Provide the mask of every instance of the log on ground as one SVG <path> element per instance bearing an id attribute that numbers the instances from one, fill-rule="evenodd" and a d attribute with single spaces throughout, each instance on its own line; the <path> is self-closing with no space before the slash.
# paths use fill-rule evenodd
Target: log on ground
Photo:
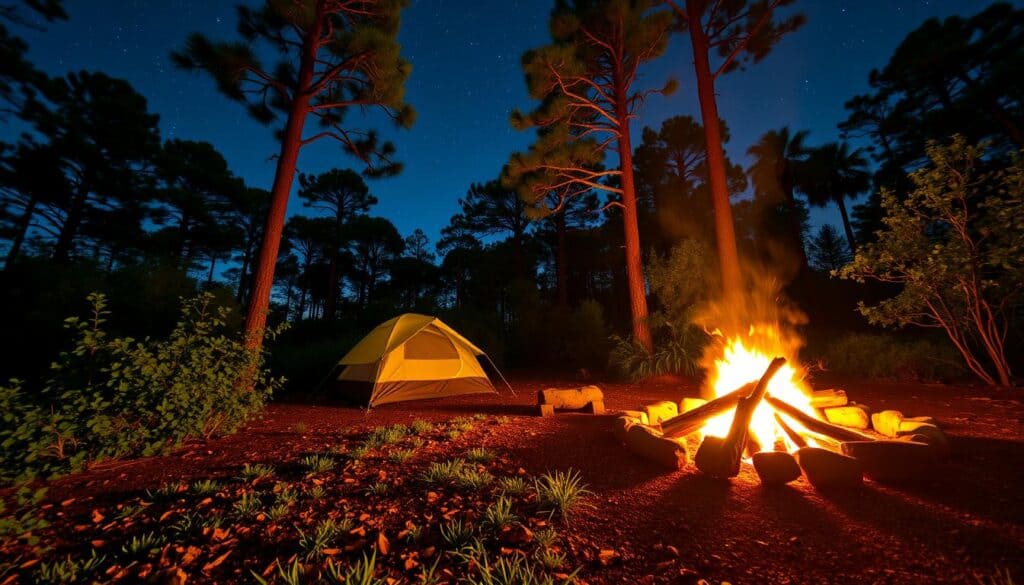
<path id="1" fill-rule="evenodd" d="M 603 403 L 603 393 L 599 387 L 591 385 L 578 388 L 548 388 L 538 392 L 538 404 L 550 405 L 557 409 L 582 409 L 596 401 Z"/>
<path id="2" fill-rule="evenodd" d="M 751 393 L 757 383 L 749 383 L 734 391 L 710 401 L 703 405 L 661 423 L 663 433 L 667 436 L 677 437 L 684 436 L 697 430 L 709 419 L 733 408 L 739 403 L 740 399 Z"/>
<path id="3" fill-rule="evenodd" d="M 864 472 L 869 478 L 882 483 L 906 483 L 926 481 L 935 478 L 937 458 L 935 450 L 927 444 L 909 441 L 885 440 L 864 442 L 860 441 L 842 443 L 842 453 L 853 457 L 860 462 Z"/>
<path id="4" fill-rule="evenodd" d="M 684 468 L 688 460 L 688 456 L 685 445 L 675 440 L 663 436 L 655 430 L 642 425 L 634 424 L 627 427 L 624 433 L 624 442 L 628 449 L 643 458 L 667 469 L 678 470 Z"/>
<path id="5" fill-rule="evenodd" d="M 643 406 L 643 410 L 646 414 L 650 425 L 657 425 L 678 415 L 678 407 L 676 403 L 671 401 L 661 401 Z"/>
<path id="6" fill-rule="evenodd" d="M 860 486 L 863 481 L 863 477 L 861 465 L 857 459 L 839 453 L 816 447 L 804 447 L 796 451 L 794 456 L 808 481 L 816 488 L 825 490 L 851 488 Z"/>
<path id="7" fill-rule="evenodd" d="M 802 472 L 793 455 L 783 451 L 762 451 L 755 453 L 752 457 L 752 463 L 760 479 L 761 483 L 767 486 L 783 485 L 797 479 Z"/>
<path id="8" fill-rule="evenodd" d="M 811 405 L 815 408 L 821 409 L 833 407 L 844 406 L 848 404 L 848 399 L 845 391 L 836 389 L 825 389 L 823 390 L 816 390 L 812 392 L 811 401 Z"/>
<path id="9" fill-rule="evenodd" d="M 863 405 L 845 405 L 847 406 L 831 407 L 823 409 L 826 419 L 831 423 L 842 426 L 847 427 L 864 430 L 868 429 L 871 425 L 869 409 Z"/>

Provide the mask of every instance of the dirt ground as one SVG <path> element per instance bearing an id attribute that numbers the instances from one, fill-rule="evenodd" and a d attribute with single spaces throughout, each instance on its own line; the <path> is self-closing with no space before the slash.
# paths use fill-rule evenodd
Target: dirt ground
<path id="1" fill-rule="evenodd" d="M 852 399 L 878 409 L 893 408 L 912 416 L 932 415 L 951 437 L 952 454 L 933 481 L 911 487 L 888 487 L 868 481 L 856 492 L 822 494 L 801 479 L 783 488 L 763 489 L 749 464 L 733 482 L 711 481 L 692 468 L 668 474 L 630 456 L 612 436 L 612 415 L 560 414 L 546 419 L 535 416 L 531 405 L 542 387 L 580 385 L 572 380 L 531 379 L 520 376 L 512 380 L 518 395 L 482 395 L 380 406 L 371 412 L 310 399 L 269 405 L 263 417 L 235 435 L 187 447 L 165 456 L 108 465 L 52 483 L 47 498 L 55 509 L 74 497 L 57 516 L 54 531 L 83 522 L 83 516 L 167 483 L 233 475 L 243 462 L 280 462 L 335 445 L 344 437 L 377 426 L 423 419 L 438 421 L 479 413 L 510 418 L 477 434 L 435 445 L 435 456 L 458 454 L 471 446 L 484 446 L 498 453 L 504 467 L 531 475 L 570 468 L 578 470 L 591 491 L 592 508 L 581 509 L 561 530 L 583 583 L 693 583 L 702 578 L 714 583 L 763 584 L 977 583 L 977 576 L 1008 569 L 1017 580 L 1024 579 L 1024 408 L 1021 394 L 967 387 L 856 383 L 816 384 L 844 388 Z M 697 389 L 663 381 L 644 384 L 601 383 L 609 410 L 636 408 L 645 403 L 697 394 Z M 196 574 L 188 582 L 232 581 L 236 577 Z M 600 549 L 616 551 L 610 564 L 596 561 Z M 382 510 L 401 516 L 400 504 Z"/>

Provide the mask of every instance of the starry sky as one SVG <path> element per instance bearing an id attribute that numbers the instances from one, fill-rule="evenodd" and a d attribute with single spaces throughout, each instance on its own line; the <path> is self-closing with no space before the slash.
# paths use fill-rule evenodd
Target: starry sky
<path id="1" fill-rule="evenodd" d="M 434 241 L 471 183 L 496 177 L 511 151 L 527 148 L 531 136 L 511 129 L 507 119 L 512 108 L 531 108 L 519 64 L 521 53 L 548 41 L 547 21 L 553 0 L 413 0 L 403 17 L 400 41 L 414 68 L 407 87 L 407 99 L 418 111 L 418 121 L 411 131 L 388 129 L 382 133 L 395 142 L 406 170 L 397 177 L 370 181 L 371 190 L 381 201 L 372 213 L 389 217 L 404 235 L 421 227 Z M 213 142 L 247 184 L 270 189 L 277 149 L 271 130 L 249 119 L 243 108 L 219 95 L 208 76 L 176 70 L 170 63 L 169 52 L 181 48 L 187 34 L 196 30 L 216 39 L 236 39 L 233 0 L 65 0 L 70 20 L 48 25 L 45 31 L 17 30 L 30 44 L 29 59 L 52 76 L 76 70 L 98 70 L 126 79 L 148 99 L 150 110 L 160 115 L 161 136 Z M 927 18 L 977 12 L 988 3 L 979 0 L 798 0 L 793 8 L 807 14 L 808 24 L 787 38 L 762 62 L 719 81 L 719 110 L 733 134 L 727 150 L 733 159 L 747 165 L 746 149 L 765 131 L 786 126 L 809 130 L 811 145 L 838 139 L 837 123 L 845 118 L 843 104 L 849 97 L 867 90 L 867 72 L 884 64 L 902 38 Z M 680 80 L 680 90 L 671 97 L 653 96 L 640 113 L 638 125 L 658 126 L 666 117 L 681 114 L 699 115 L 688 40 L 677 34 L 665 56 L 644 69 L 640 83 L 659 87 L 669 76 Z M 309 174 L 357 164 L 327 140 L 302 149 L 298 167 Z M 837 214 L 831 210 L 812 210 L 813 223 L 838 223 Z M 305 212 L 294 196 L 290 211 Z"/>

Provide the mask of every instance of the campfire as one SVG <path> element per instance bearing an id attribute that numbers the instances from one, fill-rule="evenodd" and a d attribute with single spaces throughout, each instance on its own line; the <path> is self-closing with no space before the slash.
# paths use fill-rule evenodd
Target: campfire
<path id="1" fill-rule="evenodd" d="M 647 405 L 638 411 L 625 411 L 616 422 L 616 435 L 637 455 L 678 470 L 690 463 L 689 453 L 696 447 L 692 462 L 701 473 L 723 479 L 739 476 L 743 465 L 751 464 L 764 485 L 786 484 L 803 475 L 816 489 L 859 486 L 864 475 L 878 481 L 913 481 L 931 477 L 937 460 L 947 451 L 946 437 L 931 418 L 909 418 L 890 410 L 873 413 L 867 406 L 850 402 L 844 391 L 833 389 L 814 390 L 806 380 L 806 372 L 792 357 L 795 352 L 776 328 L 751 326 L 746 336 L 722 338 L 708 370 L 708 400 L 685 399 L 678 404 L 668 401 Z"/>

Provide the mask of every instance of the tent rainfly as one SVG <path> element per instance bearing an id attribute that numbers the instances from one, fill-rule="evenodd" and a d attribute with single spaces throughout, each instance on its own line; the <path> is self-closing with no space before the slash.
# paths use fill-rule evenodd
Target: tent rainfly
<path id="1" fill-rule="evenodd" d="M 478 393 L 498 393 L 477 358 L 481 356 L 491 362 L 484 352 L 435 316 L 407 313 L 391 319 L 377 326 L 347 353 L 332 371 L 333 387 L 345 397 L 371 407 L 382 404 L 411 400 L 435 398 Z M 501 375 L 491 361 L 495 374 Z"/>

